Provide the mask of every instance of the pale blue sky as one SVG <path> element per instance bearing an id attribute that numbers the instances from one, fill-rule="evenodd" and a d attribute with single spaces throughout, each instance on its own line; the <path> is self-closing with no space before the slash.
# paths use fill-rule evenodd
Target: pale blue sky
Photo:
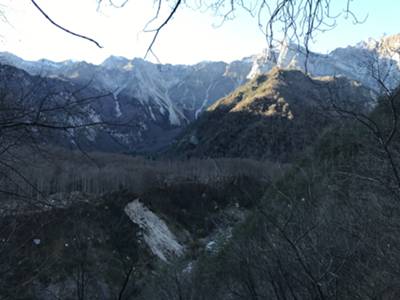
<path id="1" fill-rule="evenodd" d="M 67 35 L 50 24 L 35 10 L 29 0 L 0 0 L 9 23 L 1 26 L 0 33 L 0 51 L 9 51 L 27 59 L 34 60 L 44 58 L 58 61 L 67 59 L 84 60 L 95 63 L 99 63 L 111 54 L 124 56 L 130 58 L 143 56 L 151 38 L 151 34 L 146 34 L 141 31 L 146 21 L 150 19 L 153 11 L 152 0 L 133 0 L 123 9 L 103 8 L 100 12 L 96 12 L 96 0 L 36 0 L 48 13 L 61 24 L 71 29 L 94 38 L 103 45 L 104 49 L 98 49 L 90 43 Z M 220 20 L 207 13 L 202 13 L 187 9 L 178 12 L 174 19 L 161 34 L 154 49 L 161 62 L 190 64 L 205 60 L 220 60 L 229 61 L 260 52 L 266 45 L 265 39 L 257 26 L 257 20 L 251 18 L 245 13 L 240 14 L 233 20 L 227 22 L 218 28 L 212 27 Z M 371 37 L 378 38 L 385 34 L 400 33 L 400 0 L 352 0 L 352 6 L 361 20 L 368 14 L 368 18 L 364 24 L 354 25 L 351 19 L 347 20 L 343 18 L 338 20 L 339 25 L 334 30 L 318 35 L 311 49 L 325 53 L 337 47 L 343 47 Z M 340 12 L 346 0 L 334 0 L 334 11 Z"/>
<path id="2" fill-rule="evenodd" d="M 400 1 L 396 0 L 352 0 L 352 6 L 360 19 L 362 19 L 366 16 L 369 16 L 363 24 L 354 25 L 352 21 L 342 19 L 338 21 L 338 25 L 333 31 L 318 35 L 318 37 L 314 48 L 322 52 L 326 52 L 339 46 L 343 47 L 350 44 L 354 44 L 359 41 L 368 39 L 370 37 L 377 39 L 381 37 L 384 34 L 390 35 L 400 33 L 400 19 L 399 15 L 400 9 Z M 338 9 L 338 4 L 345 2 L 342 0 L 335 0 L 331 3 L 335 3 L 335 8 Z"/>

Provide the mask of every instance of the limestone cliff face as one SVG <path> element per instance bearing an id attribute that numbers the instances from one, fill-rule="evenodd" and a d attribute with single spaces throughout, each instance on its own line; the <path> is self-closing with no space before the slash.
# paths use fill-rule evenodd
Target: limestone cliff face
<path id="1" fill-rule="evenodd" d="M 345 48 L 338 48 L 326 55 L 310 52 L 307 57 L 305 49 L 295 44 L 288 42 L 283 42 L 282 45 L 275 50 L 275 55 L 268 59 L 266 55 L 254 57 L 252 70 L 257 70 L 252 73 L 251 77 L 271 69 L 275 65 L 285 69 L 291 69 L 306 70 L 312 76 L 335 76 L 342 75 L 354 80 L 360 81 L 363 85 L 377 92 L 381 91 L 382 87 L 377 79 L 380 79 L 389 88 L 396 88 L 400 81 L 400 34 L 396 35 L 388 36 L 378 40 L 371 39 L 361 42 L 354 46 L 349 46 Z"/>

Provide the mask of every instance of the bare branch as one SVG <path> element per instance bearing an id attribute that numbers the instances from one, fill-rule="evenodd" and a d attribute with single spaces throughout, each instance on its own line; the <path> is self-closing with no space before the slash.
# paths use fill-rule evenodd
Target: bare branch
<path id="1" fill-rule="evenodd" d="M 182 0 L 178 0 L 173 8 L 171 12 L 168 16 L 160 26 L 153 30 L 149 30 L 149 32 L 155 32 L 155 33 L 151 42 L 146 52 L 145 57 L 146 58 L 150 52 L 151 52 L 154 45 L 161 30 L 165 27 L 175 14 L 182 2 Z M 157 13 L 158 15 L 158 10 Z"/>
<path id="2" fill-rule="evenodd" d="M 51 18 L 48 15 L 36 2 L 35 0 L 31 0 L 32 3 L 41 14 L 52 24 L 63 31 L 76 37 L 87 40 L 95 44 L 97 47 L 102 48 L 103 48 L 97 41 L 89 37 L 73 32 L 66 28 L 62 26 L 57 23 Z"/>

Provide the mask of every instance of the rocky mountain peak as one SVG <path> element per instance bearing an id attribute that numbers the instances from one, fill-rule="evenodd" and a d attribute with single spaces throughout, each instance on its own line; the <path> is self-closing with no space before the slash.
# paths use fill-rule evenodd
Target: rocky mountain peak
<path id="1" fill-rule="evenodd" d="M 127 58 L 121 56 L 117 56 L 111 55 L 102 62 L 101 65 L 103 67 L 111 69 L 117 68 L 121 68 L 125 66 L 129 61 Z"/>

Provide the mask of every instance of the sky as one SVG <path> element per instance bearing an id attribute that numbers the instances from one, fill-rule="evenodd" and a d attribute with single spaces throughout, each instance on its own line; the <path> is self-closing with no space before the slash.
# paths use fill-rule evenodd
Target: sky
<path id="1" fill-rule="evenodd" d="M 8 51 L 28 60 L 37 60 L 43 58 L 58 61 L 70 59 L 87 61 L 98 64 L 111 55 L 122 56 L 129 58 L 144 56 L 153 34 L 143 32 L 144 25 L 152 18 L 155 9 L 152 0 L 132 0 L 123 8 L 115 8 L 104 6 L 98 11 L 96 0 L 35 0 L 59 24 L 75 32 L 89 36 L 99 42 L 104 47 L 100 49 L 87 41 L 71 36 L 53 26 L 35 9 L 30 0 L 0 0 L 0 10 L 3 14 L 2 26 L 0 28 L 0 51 Z M 161 63 L 184 64 L 192 64 L 202 61 L 230 61 L 261 52 L 267 46 L 265 37 L 259 29 L 256 20 L 243 11 L 238 13 L 234 19 L 217 26 L 221 19 L 208 12 L 184 8 L 177 13 L 169 24 L 164 28 L 156 42 L 154 51 Z M 400 0 L 352 0 L 351 4 L 359 19 L 367 18 L 364 23 L 354 25 L 353 20 L 342 17 L 338 19 L 338 24 L 335 29 L 317 35 L 311 47 L 313 51 L 326 53 L 338 47 L 346 47 L 371 37 L 377 39 L 385 35 L 400 33 L 400 19 L 398 15 L 400 8 Z M 333 12 L 341 12 L 347 0 L 333 0 Z M 148 57 L 152 61 L 157 60 L 153 57 Z"/>

